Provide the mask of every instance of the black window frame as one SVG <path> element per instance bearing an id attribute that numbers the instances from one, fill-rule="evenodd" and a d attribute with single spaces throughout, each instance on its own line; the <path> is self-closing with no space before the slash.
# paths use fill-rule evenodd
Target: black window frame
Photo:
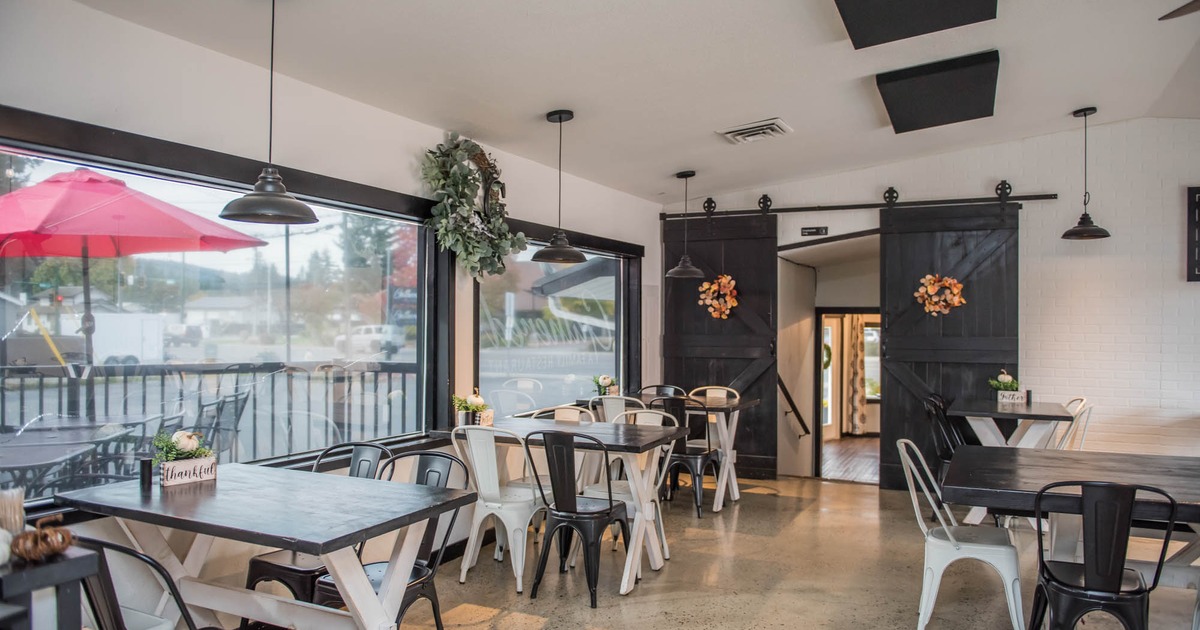
<path id="1" fill-rule="evenodd" d="M 0 104 L 0 144 L 46 157 L 87 162 L 106 168 L 234 191 L 247 191 L 264 163 L 257 160 Z M 426 233 L 421 240 L 426 271 L 423 281 L 424 310 L 429 324 L 425 326 L 426 372 L 423 386 L 428 418 L 425 434 L 377 440 L 382 444 L 403 449 L 443 447 L 448 441 L 429 438 L 427 432 L 452 426 L 449 384 L 454 373 L 453 330 L 455 267 L 452 255 L 438 251 L 431 234 Z M 424 221 L 430 217 L 434 200 L 288 167 L 276 164 L 291 193 L 303 200 L 327 207 L 394 219 Z M 314 454 L 306 453 L 255 462 L 261 465 L 296 468 L 311 468 Z M 27 502 L 27 513 L 31 516 L 64 511 L 53 506 L 51 498 Z M 340 462 L 331 461 L 331 469 Z"/>
<path id="2" fill-rule="evenodd" d="M 619 296 L 622 333 L 620 354 L 624 376 L 624 388 L 630 392 L 641 388 L 642 350 L 641 346 L 642 336 L 642 264 L 645 254 L 645 246 L 637 244 L 568 230 L 561 230 L 566 234 L 570 243 L 580 249 L 622 259 L 620 283 L 623 292 Z M 540 248 L 561 228 L 522 220 L 509 218 L 507 222 L 511 230 L 523 232 L 529 240 L 531 248 Z M 480 323 L 479 315 L 480 285 L 477 280 L 473 285 L 473 383 L 479 383 Z"/>

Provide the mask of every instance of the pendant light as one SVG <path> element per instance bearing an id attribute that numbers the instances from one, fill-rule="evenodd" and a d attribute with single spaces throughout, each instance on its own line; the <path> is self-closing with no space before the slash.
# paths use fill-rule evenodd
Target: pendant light
<path id="1" fill-rule="evenodd" d="M 242 222 L 280 224 L 310 224 L 318 221 L 312 209 L 287 192 L 278 171 L 273 165 L 273 91 L 275 44 L 275 23 L 276 1 L 272 0 L 271 12 L 269 79 L 268 138 L 268 164 L 263 169 L 252 192 L 228 203 L 220 213 L 220 218 Z"/>
<path id="2" fill-rule="evenodd" d="M 1090 201 L 1090 195 L 1087 188 L 1087 117 L 1097 112 L 1096 107 L 1084 107 L 1073 112 L 1073 116 L 1084 118 L 1084 196 L 1083 200 L 1084 210 L 1077 224 L 1063 233 L 1061 238 L 1069 240 L 1090 240 L 1110 237 L 1110 233 L 1093 222 L 1087 207 Z"/>
<path id="3" fill-rule="evenodd" d="M 665 274 L 666 278 L 700 279 L 705 277 L 705 273 L 693 265 L 688 254 L 688 241 L 687 237 L 688 225 L 687 211 L 688 195 L 688 179 L 695 176 L 695 171 L 689 170 L 677 173 L 676 177 L 684 180 L 685 187 L 684 204 L 684 252 L 678 265 Z"/>
<path id="4" fill-rule="evenodd" d="M 587 259 L 582 252 L 571 246 L 567 237 L 561 227 L 562 205 L 562 124 L 573 119 L 574 115 L 571 110 L 555 110 L 546 114 L 547 121 L 558 125 L 559 131 L 558 162 L 558 219 L 557 228 L 548 245 L 537 252 L 531 258 L 535 262 L 574 264 L 583 262 Z"/>

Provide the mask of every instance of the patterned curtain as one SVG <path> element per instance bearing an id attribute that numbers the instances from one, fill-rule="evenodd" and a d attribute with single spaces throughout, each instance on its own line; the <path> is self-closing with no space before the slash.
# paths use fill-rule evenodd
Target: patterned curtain
<path id="1" fill-rule="evenodd" d="M 845 320 L 848 331 L 848 340 L 845 356 L 847 361 L 849 376 L 848 380 L 846 412 L 843 416 L 843 432 L 854 435 L 863 435 L 866 431 L 866 413 L 867 409 L 865 372 L 864 329 L 864 316 L 852 313 Z"/>

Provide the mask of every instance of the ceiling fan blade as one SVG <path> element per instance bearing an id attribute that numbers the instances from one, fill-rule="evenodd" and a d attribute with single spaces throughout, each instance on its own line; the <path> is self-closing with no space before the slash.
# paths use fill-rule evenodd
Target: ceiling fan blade
<path id="1" fill-rule="evenodd" d="M 1195 12 L 1200 11 L 1200 0 L 1191 0 L 1191 1 L 1159 18 L 1159 21 L 1167 20 L 1183 16 Z"/>

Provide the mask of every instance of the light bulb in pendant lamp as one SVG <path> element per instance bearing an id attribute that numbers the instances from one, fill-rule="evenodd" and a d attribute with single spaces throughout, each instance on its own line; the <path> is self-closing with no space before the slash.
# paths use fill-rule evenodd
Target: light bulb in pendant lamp
<path id="1" fill-rule="evenodd" d="M 1097 109 L 1093 107 L 1085 107 L 1073 112 L 1073 116 L 1084 118 L 1084 210 L 1077 224 L 1064 232 L 1061 238 L 1068 240 L 1092 240 L 1110 237 L 1110 232 L 1095 224 L 1087 209 L 1090 199 L 1087 182 L 1087 117 L 1096 113 Z"/>
<path id="2" fill-rule="evenodd" d="M 571 110 L 555 110 L 546 114 L 547 121 L 558 125 L 559 133 L 558 156 L 558 221 L 556 230 L 552 236 L 549 244 L 538 251 L 532 256 L 532 261 L 536 262 L 570 264 L 583 263 L 587 257 L 579 250 L 571 246 L 565 232 L 561 229 L 562 202 L 562 124 L 573 119 L 574 115 Z"/>
<path id="3" fill-rule="evenodd" d="M 276 224 L 315 224 L 318 220 L 311 208 L 287 192 L 277 169 L 273 167 L 273 96 L 276 1 L 272 0 L 270 40 L 268 130 L 268 166 L 264 167 L 252 191 L 243 196 L 228 203 L 221 211 L 219 218 L 242 222 Z"/>
<path id="4" fill-rule="evenodd" d="M 688 253 L 688 242 L 687 238 L 688 222 L 687 212 L 688 192 L 688 179 L 695 176 L 695 171 L 688 170 L 677 173 L 676 178 L 684 180 L 685 187 L 684 204 L 684 251 L 677 266 L 666 272 L 665 277 L 673 279 L 701 279 L 705 277 L 705 273 L 693 264 Z"/>

